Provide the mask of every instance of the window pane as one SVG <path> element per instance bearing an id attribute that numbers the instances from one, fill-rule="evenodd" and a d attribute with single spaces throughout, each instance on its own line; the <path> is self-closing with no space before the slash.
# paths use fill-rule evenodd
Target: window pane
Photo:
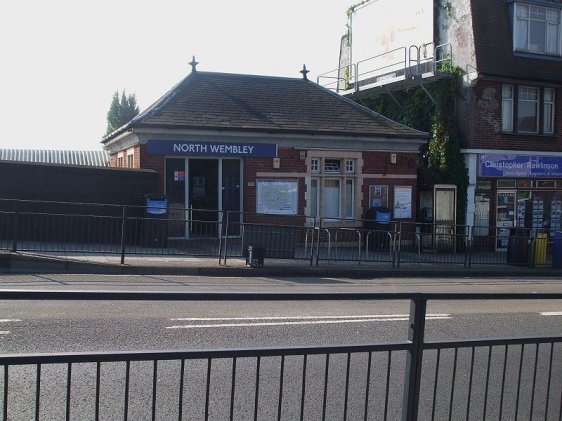
<path id="1" fill-rule="evenodd" d="M 530 51 L 542 52 L 546 52 L 546 25 L 544 21 L 530 21 L 529 48 Z"/>
<path id="2" fill-rule="evenodd" d="M 528 18 L 529 14 L 529 6 L 525 5 L 520 5 L 519 3 L 517 6 L 517 13 L 516 11 L 517 17 L 525 18 Z"/>
<path id="3" fill-rule="evenodd" d="M 559 50 L 559 26 L 557 23 L 556 25 L 552 24 L 547 24 L 546 41 L 546 52 L 552 54 L 557 54 Z"/>
<path id="4" fill-rule="evenodd" d="M 513 87 L 505 84 L 502 88 L 502 131 L 513 131 Z"/>
<path id="5" fill-rule="evenodd" d="M 346 218 L 353 218 L 354 200 L 353 201 L 354 196 L 353 187 L 353 180 L 347 180 L 346 183 Z"/>
<path id="6" fill-rule="evenodd" d="M 325 159 L 324 164 L 324 168 L 325 172 L 341 172 L 341 160 L 335 159 Z"/>
<path id="7" fill-rule="evenodd" d="M 538 88 L 520 87 L 519 90 L 518 113 L 518 131 L 521 132 L 536 133 L 538 130 Z"/>
<path id="8" fill-rule="evenodd" d="M 318 217 L 318 180 L 316 179 L 311 179 L 310 200 L 310 216 L 314 217 Z"/>
<path id="9" fill-rule="evenodd" d="M 322 193 L 323 201 L 322 199 L 323 209 L 323 216 L 330 218 L 340 218 L 340 180 L 334 179 L 325 180 L 324 185 L 324 189 Z"/>
<path id="10" fill-rule="evenodd" d="M 514 41 L 516 49 L 528 50 L 528 21 L 526 20 L 517 19 L 516 24 Z"/>

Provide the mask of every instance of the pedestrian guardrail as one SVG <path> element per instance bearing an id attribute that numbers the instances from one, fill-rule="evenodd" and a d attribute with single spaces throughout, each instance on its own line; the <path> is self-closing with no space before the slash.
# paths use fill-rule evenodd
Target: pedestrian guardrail
<path id="1" fill-rule="evenodd" d="M 554 247 L 562 241 L 562 235 L 555 230 L 494 227 L 473 227 L 440 223 L 413 223 L 392 221 L 386 225 L 365 219 L 316 218 L 305 215 L 275 215 L 217 210 L 172 208 L 163 216 L 151 215 L 146 207 L 15 200 L 0 199 L 0 249 L 46 253 L 91 253 L 120 255 L 123 264 L 127 255 L 216 256 L 222 264 L 229 258 L 247 258 L 249 246 L 261 253 L 262 258 L 305 260 L 311 265 L 339 261 L 388 264 L 395 267 L 405 264 L 435 263 L 461 265 L 466 268 L 474 265 L 503 264 L 530 267 L 562 267 L 562 246 Z"/>
<path id="2" fill-rule="evenodd" d="M 453 339 L 433 341 L 427 340 L 428 302 L 531 300 L 543 302 L 562 299 L 561 293 L 463 293 L 224 293 L 56 291 L 0 290 L 0 300 L 51 301 L 186 301 L 314 302 L 319 301 L 401 301 L 410 305 L 409 315 L 404 316 L 404 339 L 389 343 L 378 343 L 370 334 L 364 337 L 365 343 L 315 346 L 288 346 L 206 350 L 194 349 L 167 351 L 81 352 L 0 355 L 0 385 L 2 419 L 42 419 L 44 414 L 60 419 L 221 419 L 301 419 L 371 419 L 376 414 L 385 419 L 418 420 L 453 419 L 526 419 L 559 420 L 562 415 L 562 335 L 549 336 Z"/>

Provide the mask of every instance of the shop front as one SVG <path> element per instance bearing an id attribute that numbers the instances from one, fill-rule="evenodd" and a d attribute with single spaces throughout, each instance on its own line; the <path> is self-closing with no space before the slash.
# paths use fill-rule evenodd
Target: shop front
<path id="1" fill-rule="evenodd" d="M 473 235 L 478 236 L 497 236 L 496 249 L 502 249 L 507 247 L 509 235 L 512 228 L 519 228 L 534 236 L 541 233 L 549 233 L 562 228 L 562 157 L 550 156 L 519 155 L 479 154 L 479 175 L 476 182 L 474 225 Z"/>

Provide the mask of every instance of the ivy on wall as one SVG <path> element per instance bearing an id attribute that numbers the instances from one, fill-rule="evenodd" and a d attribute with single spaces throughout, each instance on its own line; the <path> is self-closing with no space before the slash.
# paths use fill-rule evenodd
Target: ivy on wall
<path id="1" fill-rule="evenodd" d="M 468 176 L 463 157 L 460 150 L 464 145 L 457 120 L 456 103 L 460 93 L 460 81 L 462 70 L 458 68 L 448 68 L 453 75 L 425 87 L 434 99 L 435 105 L 426 93 L 420 87 L 392 93 L 392 95 L 381 95 L 364 101 L 364 105 L 377 112 L 389 118 L 416 129 L 430 133 L 430 140 L 420 148 L 419 163 L 418 167 L 420 187 L 428 188 L 435 184 L 455 184 L 457 188 L 457 222 L 463 225 L 465 216 L 467 196 Z"/>

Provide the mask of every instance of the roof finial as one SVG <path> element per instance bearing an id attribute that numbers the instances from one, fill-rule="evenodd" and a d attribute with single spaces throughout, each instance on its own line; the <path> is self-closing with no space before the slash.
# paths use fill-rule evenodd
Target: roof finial
<path id="1" fill-rule="evenodd" d="M 193 55 L 192 60 L 189 64 L 190 64 L 192 68 L 192 72 L 196 72 L 197 71 L 196 66 L 200 63 L 196 61 L 195 56 L 194 57 Z"/>
<path id="2" fill-rule="evenodd" d="M 308 80 L 307 75 L 309 73 L 309 69 L 308 71 L 305 64 L 303 64 L 303 69 L 299 72 L 303 75 L 303 79 L 306 80 Z"/>

